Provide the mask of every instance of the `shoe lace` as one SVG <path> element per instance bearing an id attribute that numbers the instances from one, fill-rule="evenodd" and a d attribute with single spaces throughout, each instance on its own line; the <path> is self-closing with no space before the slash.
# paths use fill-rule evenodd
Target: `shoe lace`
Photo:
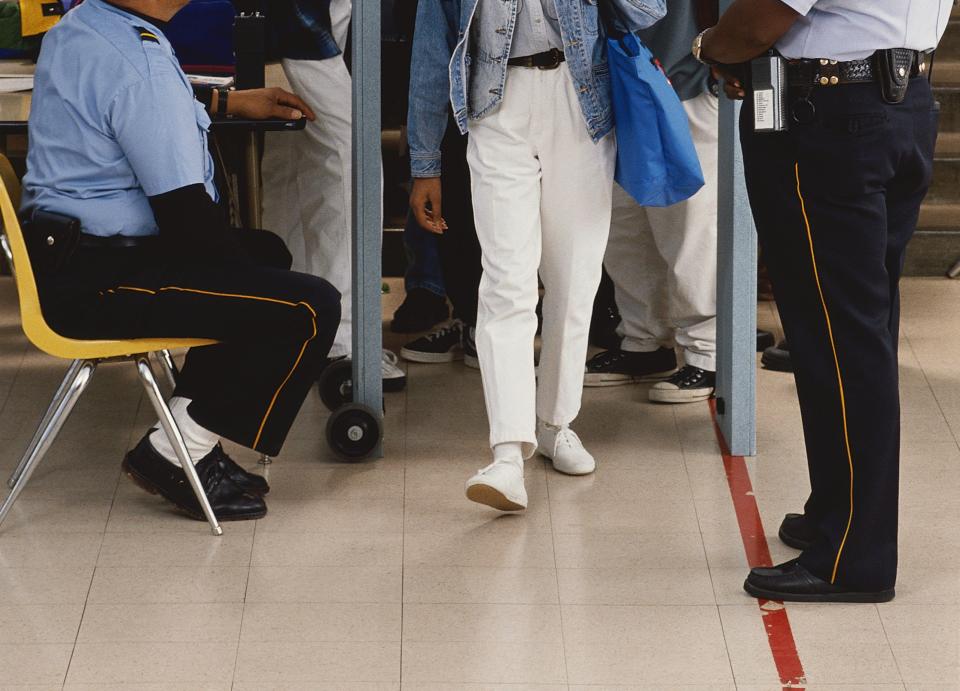
<path id="1" fill-rule="evenodd" d="M 425 336 L 424 339 L 428 342 L 432 343 L 457 333 L 462 332 L 462 323 L 458 321 L 455 321 L 447 325 L 439 328 Z"/>
<path id="2" fill-rule="evenodd" d="M 566 427 L 561 429 L 557 432 L 555 445 L 558 450 L 562 446 L 568 448 L 578 448 L 582 446 L 582 442 L 576 433 L 568 427 Z"/>
<path id="3" fill-rule="evenodd" d="M 705 370 L 691 365 L 686 365 L 669 378 L 669 382 L 678 386 L 693 386 L 701 382 L 705 377 Z"/>
<path id="4" fill-rule="evenodd" d="M 623 351 L 617 350 L 609 350 L 595 356 L 595 357 L 590 364 L 591 368 L 596 367 L 607 367 L 625 358 L 627 354 Z"/>

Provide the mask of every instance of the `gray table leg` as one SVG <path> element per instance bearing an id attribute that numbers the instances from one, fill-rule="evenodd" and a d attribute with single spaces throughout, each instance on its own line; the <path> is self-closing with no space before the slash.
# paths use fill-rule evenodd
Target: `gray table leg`
<path id="1" fill-rule="evenodd" d="M 251 228 L 258 229 L 262 228 L 262 187 L 260 166 L 261 154 L 260 139 L 257 132 L 251 131 L 246 134 L 244 159 L 247 193 L 247 220 Z"/>

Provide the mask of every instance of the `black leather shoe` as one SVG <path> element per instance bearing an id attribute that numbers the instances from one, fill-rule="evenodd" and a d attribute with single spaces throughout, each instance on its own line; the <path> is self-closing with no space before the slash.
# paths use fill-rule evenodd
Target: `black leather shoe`
<path id="1" fill-rule="evenodd" d="M 151 494 L 158 494 L 175 505 L 178 509 L 193 519 L 205 521 L 205 517 L 182 468 L 175 466 L 157 453 L 150 443 L 147 434 L 135 448 L 126 455 L 122 464 L 123 471 L 140 487 Z M 267 510 L 262 498 L 245 492 L 228 477 L 220 464 L 212 458 L 214 451 L 197 464 L 197 471 L 203 488 L 214 512 L 220 521 L 250 520 L 263 517 Z"/>
<path id="2" fill-rule="evenodd" d="M 744 584 L 744 590 L 753 597 L 760 599 L 789 602 L 832 603 L 875 603 L 888 602 L 895 597 L 895 589 L 869 592 L 848 590 L 841 586 L 834 585 L 812 574 L 796 559 L 771 568 L 753 568 Z"/>
<path id="3" fill-rule="evenodd" d="M 764 367 L 769 370 L 785 372 L 793 372 L 793 369 L 788 342 L 785 340 L 774 346 L 772 346 L 765 349 L 761 358 L 761 362 Z"/>
<path id="4" fill-rule="evenodd" d="M 219 442 L 212 452 L 197 464 L 199 469 L 200 463 L 215 462 L 220 464 L 224 474 L 243 491 L 260 496 L 265 496 L 270 490 L 267 480 L 258 474 L 248 472 L 227 455 L 222 446 Z"/>
<path id="5" fill-rule="evenodd" d="M 818 537 L 818 532 L 815 526 L 811 525 L 807 520 L 804 514 L 788 513 L 783 520 L 778 533 L 781 541 L 785 544 L 791 547 L 802 551 L 808 549 Z"/>

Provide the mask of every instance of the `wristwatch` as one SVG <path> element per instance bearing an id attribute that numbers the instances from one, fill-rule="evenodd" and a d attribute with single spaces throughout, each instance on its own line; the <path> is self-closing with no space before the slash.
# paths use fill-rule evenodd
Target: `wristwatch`
<path id="1" fill-rule="evenodd" d="M 217 109 L 217 116 L 221 118 L 228 117 L 228 111 L 227 111 L 230 89 L 222 87 L 217 87 L 218 98 Z"/>
<path id="2" fill-rule="evenodd" d="M 713 65 L 718 64 L 715 62 L 703 57 L 702 52 L 702 46 L 703 40 L 707 32 L 711 30 L 709 27 L 697 35 L 693 40 L 692 51 L 693 56 L 701 63 L 707 65 Z"/>

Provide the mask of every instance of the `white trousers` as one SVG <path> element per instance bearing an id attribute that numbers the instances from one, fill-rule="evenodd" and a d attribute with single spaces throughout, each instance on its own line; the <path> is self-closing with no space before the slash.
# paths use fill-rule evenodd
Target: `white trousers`
<path id="1" fill-rule="evenodd" d="M 642 208 L 619 186 L 615 185 L 611 231 L 604 264 L 615 285 L 616 302 L 622 317 L 619 333 L 623 338 L 623 350 L 645 353 L 663 347 L 683 349 L 685 363 L 711 371 L 716 370 L 716 291 L 718 160 L 718 99 L 709 93 L 684 102 L 706 185 L 688 201 L 666 208 Z"/>
<path id="2" fill-rule="evenodd" d="M 503 102 L 493 114 L 471 123 L 468 150 L 477 231 L 482 251 L 483 274 L 479 290 L 477 345 L 493 445 L 509 442 L 521 442 L 526 458 L 536 449 L 535 417 L 557 426 L 571 422 L 579 412 L 592 306 L 598 285 L 610 221 L 612 181 L 615 164 L 615 140 L 612 134 L 595 144 L 588 134 L 568 67 L 564 64 L 554 70 L 509 68 Z M 544 315 L 538 387 L 534 369 L 534 343 L 537 326 L 538 272 L 545 288 Z"/>
<path id="3" fill-rule="evenodd" d="M 352 82 L 342 55 L 324 60 L 283 60 L 283 69 L 293 91 L 302 97 L 317 114 L 316 120 L 308 123 L 302 132 L 268 133 L 262 167 L 264 182 L 264 226 L 285 240 L 294 258 L 293 269 L 322 277 L 331 283 L 342 295 L 341 323 L 330 353 L 331 358 L 346 355 L 352 351 L 351 217 L 352 201 Z M 351 15 L 351 0 L 332 0 L 330 9 L 334 36 L 340 46 L 344 47 Z"/>

